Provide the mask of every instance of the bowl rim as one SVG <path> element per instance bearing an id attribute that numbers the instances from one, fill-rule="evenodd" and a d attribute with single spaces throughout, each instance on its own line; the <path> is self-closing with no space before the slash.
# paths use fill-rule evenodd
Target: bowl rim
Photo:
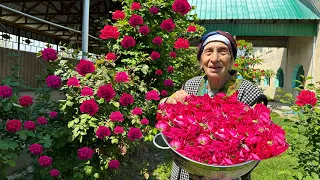
<path id="1" fill-rule="evenodd" d="M 178 152 L 173 148 L 170 145 L 167 141 L 167 140 L 164 134 L 161 131 L 161 135 L 163 139 L 168 146 L 173 151 L 181 157 L 189 161 L 193 161 L 191 162 L 196 163 L 204 166 L 211 167 L 226 168 L 237 167 L 252 163 L 253 162 L 259 162 L 259 160 L 252 160 L 244 162 L 239 164 L 231 165 L 213 165 L 207 164 L 193 160 L 189 158 L 184 156 Z"/>

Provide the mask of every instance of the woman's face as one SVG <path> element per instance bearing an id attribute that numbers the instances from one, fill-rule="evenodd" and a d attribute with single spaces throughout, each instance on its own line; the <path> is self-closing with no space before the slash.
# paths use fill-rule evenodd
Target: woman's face
<path id="1" fill-rule="evenodd" d="M 204 70 L 208 78 L 217 78 L 221 79 L 227 75 L 228 73 L 229 68 L 231 67 L 233 62 L 232 59 L 229 49 L 227 45 L 221 42 L 217 41 L 212 41 L 214 42 L 209 42 L 204 48 L 203 52 L 201 56 L 200 65 Z"/>

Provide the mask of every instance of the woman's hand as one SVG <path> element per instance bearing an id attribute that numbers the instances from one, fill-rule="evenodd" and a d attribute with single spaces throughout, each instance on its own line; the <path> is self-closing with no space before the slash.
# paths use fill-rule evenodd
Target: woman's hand
<path id="1" fill-rule="evenodd" d="M 183 102 L 188 95 L 186 92 L 187 91 L 182 90 L 178 90 L 180 91 L 177 91 L 166 100 L 166 103 L 171 104 L 176 104 L 178 102 Z"/>

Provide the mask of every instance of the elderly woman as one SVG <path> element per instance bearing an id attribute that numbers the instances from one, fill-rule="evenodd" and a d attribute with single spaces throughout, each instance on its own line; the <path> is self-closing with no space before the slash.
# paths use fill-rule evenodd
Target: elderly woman
<path id="1" fill-rule="evenodd" d="M 207 94 L 212 97 L 219 92 L 223 92 L 227 94 L 232 94 L 238 90 L 238 100 L 251 106 L 255 105 L 257 103 L 263 102 L 267 106 L 267 98 L 257 86 L 246 80 L 240 79 L 236 79 L 235 72 L 232 68 L 235 59 L 237 55 L 237 49 L 236 40 L 229 33 L 221 31 L 215 31 L 207 34 L 202 37 L 199 44 L 198 49 L 197 57 L 199 61 L 201 69 L 205 72 L 205 76 L 197 76 L 187 81 L 182 88 L 182 90 L 176 91 L 173 95 L 166 99 L 166 103 L 175 103 L 179 101 L 183 101 L 185 97 L 192 94 L 201 96 Z M 180 168 L 174 163 L 172 169 L 171 180 L 201 179 L 202 177 L 192 175 Z M 242 180 L 250 179 L 250 171 L 249 173 L 241 177 Z"/>

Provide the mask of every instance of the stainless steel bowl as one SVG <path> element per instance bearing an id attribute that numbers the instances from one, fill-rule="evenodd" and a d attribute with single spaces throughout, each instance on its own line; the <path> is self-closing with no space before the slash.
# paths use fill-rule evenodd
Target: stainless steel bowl
<path id="1" fill-rule="evenodd" d="M 186 171 L 190 174 L 198 176 L 202 176 L 206 177 L 203 179 L 212 180 L 216 179 L 223 180 L 228 180 L 240 177 L 240 176 L 244 175 L 256 166 L 255 165 L 260 161 L 254 160 L 256 161 L 249 161 L 239 164 L 226 166 L 210 165 L 195 161 L 184 156 L 179 153 L 173 148 L 170 146 L 165 136 L 161 133 L 159 133 L 154 137 L 153 142 L 158 148 L 165 149 L 171 149 L 173 153 L 173 157 L 174 161 L 178 166 Z M 163 147 L 158 145 L 155 141 L 155 140 L 160 134 L 168 147 Z"/>

